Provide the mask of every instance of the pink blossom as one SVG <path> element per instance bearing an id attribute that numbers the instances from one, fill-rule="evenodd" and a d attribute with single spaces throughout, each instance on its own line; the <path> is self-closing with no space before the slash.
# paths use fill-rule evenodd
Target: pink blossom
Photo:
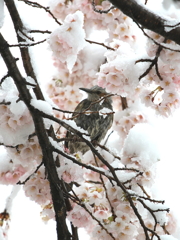
<path id="1" fill-rule="evenodd" d="M 50 38 L 49 43 L 54 54 L 60 61 L 65 62 L 67 63 L 67 67 L 70 72 L 71 72 L 74 65 L 77 59 L 77 55 L 79 51 L 83 49 L 86 44 L 85 39 L 85 33 L 83 29 L 83 16 L 82 12 L 78 11 L 76 13 L 67 15 L 67 16 L 64 21 L 64 24 L 62 25 L 56 30 L 52 33 Z M 78 38 L 78 41 L 74 41 Z"/>
<path id="2" fill-rule="evenodd" d="M 45 205 L 50 203 L 51 201 L 51 197 L 49 185 L 49 181 L 45 178 L 44 172 L 44 168 L 41 167 L 41 169 L 39 169 L 37 173 L 33 174 L 33 176 L 25 183 L 24 188 L 25 194 L 32 200 L 36 202 L 41 205 Z"/>
<path id="3" fill-rule="evenodd" d="M 68 216 L 67 216 L 69 220 L 70 221 L 72 222 L 74 226 L 79 227 L 84 227 L 88 225 L 88 224 L 91 225 L 92 223 L 92 221 L 90 217 L 88 212 L 80 206 L 78 205 L 74 205 L 73 209 L 69 212 L 68 211 Z"/>
<path id="4" fill-rule="evenodd" d="M 22 165 L 18 165 L 12 170 L 10 170 L 6 172 L 1 172 L 0 175 L 0 181 L 1 181 L 5 184 L 15 184 L 19 181 L 20 177 L 24 175 L 26 171 L 23 167 Z"/>

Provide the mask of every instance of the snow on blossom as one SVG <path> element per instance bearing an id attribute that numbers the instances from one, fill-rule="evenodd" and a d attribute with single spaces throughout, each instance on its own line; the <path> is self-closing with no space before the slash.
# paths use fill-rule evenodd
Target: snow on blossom
<path id="1" fill-rule="evenodd" d="M 63 25 L 52 33 L 49 42 L 54 54 L 55 65 L 59 73 L 55 76 L 53 84 L 49 86 L 49 95 L 60 108 L 69 110 L 73 110 L 82 97 L 76 86 L 83 85 L 92 86 L 95 82 L 95 75 L 100 67 L 100 71 L 98 79 L 99 85 L 114 93 L 131 98 L 130 101 L 136 101 L 131 97 L 134 91 L 140 86 L 138 78 L 144 70 L 139 64 L 135 65 L 135 62 L 138 58 L 134 50 L 127 44 L 136 42 L 136 37 L 133 33 L 131 26 L 132 20 L 125 16 L 117 9 L 113 9 L 107 14 L 98 14 L 93 11 L 90 1 L 86 0 L 78 1 L 55 0 L 53 7 L 57 17 L 63 19 L 68 12 L 74 13 L 67 16 L 64 21 Z M 83 168 L 67 159 L 60 158 L 61 167 L 57 168 L 58 174 L 67 182 L 77 181 L 79 185 L 84 180 L 87 184 L 83 184 L 78 187 L 73 186 L 73 190 L 84 205 L 84 202 L 92 212 L 93 216 L 100 220 L 105 229 L 97 225 L 82 207 L 74 204 L 72 211 L 68 213 L 68 218 L 76 226 L 80 227 L 91 228 L 91 233 L 95 238 L 108 240 L 113 238 L 104 230 L 106 229 L 117 239 L 125 240 L 136 239 L 138 224 L 135 218 L 124 193 L 119 186 L 114 185 L 106 179 L 104 181 L 107 190 L 102 187 L 103 185 L 99 184 L 100 180 L 99 174 Z M 146 116 L 141 112 L 130 107 L 126 110 L 121 112 L 118 111 L 115 116 L 115 126 L 114 128 L 125 141 L 122 152 L 122 162 L 126 164 L 133 164 L 133 163 L 144 170 L 144 178 L 149 179 L 151 182 L 153 178 L 153 165 L 159 158 L 158 149 L 154 140 L 156 137 L 150 125 L 146 124 L 141 124 L 147 121 Z M 45 220 L 55 217 L 52 208 L 52 204 L 49 192 L 49 185 L 43 168 L 35 172 L 27 182 L 24 187 L 27 196 L 38 203 L 45 205 L 42 214 Z M 89 25 L 96 25 L 95 28 L 108 28 L 109 34 L 109 44 L 114 38 L 124 40 L 124 43 L 119 41 L 114 40 L 110 45 L 116 51 L 109 51 L 104 54 L 106 48 L 98 53 L 92 45 L 86 48 L 85 37 L 85 32 L 83 28 L 84 17 L 88 27 L 88 19 L 92 19 Z M 12 160 L 25 164 L 22 166 L 27 166 L 29 161 L 34 166 L 41 163 L 42 159 L 42 154 L 37 141 L 31 143 L 25 142 L 11 151 L 16 157 Z M 163 81 L 158 83 L 164 90 L 161 97 L 168 100 L 164 105 L 172 103 L 178 99 L 178 95 L 175 90 L 179 83 L 178 75 L 172 81 L 177 82 L 176 87 L 170 89 L 165 86 L 170 81 Z M 16 102 L 18 97 L 14 88 L 14 101 L 10 106 L 11 113 L 15 115 L 20 115 L 24 113 L 25 107 L 20 101 Z M 31 104 L 40 110 L 52 115 L 52 108 L 45 102 L 33 99 Z M 94 166 L 94 160 L 87 154 L 77 160 L 90 164 L 95 169 L 108 172 L 101 162 Z M 1 108 L 3 115 L 1 120 L 7 120 L 11 129 L 16 130 L 16 118 L 9 117 L 6 111 L 6 105 Z M 134 172 L 130 173 L 126 173 L 119 170 L 115 172 L 121 181 L 131 180 L 136 174 Z M 114 167 L 123 167 L 122 163 L 115 162 L 113 156 L 109 153 L 102 153 L 103 157 Z M 111 202 L 116 218 L 109 219 L 112 215 L 106 196 L 108 197 Z M 106 1 L 102 1 L 102 5 L 97 8 L 109 8 L 110 3 Z M 162 52 L 161 61 L 165 58 L 171 59 L 171 54 L 167 54 Z M 64 120 L 67 124 L 82 132 L 82 130 L 73 125 L 70 120 Z M 54 147 L 59 148 L 59 146 L 50 137 L 50 142 Z M 74 12 L 78 9 L 82 9 L 78 6 L 83 6 L 84 14 L 80 11 Z M 11 173 L 7 172 L 7 178 L 12 179 Z M 12 100 L 10 95 L 7 90 L 7 98 Z M 106 58 L 107 62 L 100 66 L 105 59 Z M 94 181 L 98 181 L 95 184 L 88 184 Z M 172 54 L 175 60 L 177 54 Z M 144 218 L 144 212 L 140 212 Z M 118 151 L 122 150 L 119 145 Z M 103 113 L 108 112 L 103 109 Z M 152 81 L 158 81 L 157 78 Z M 113 29 L 112 34 L 109 32 Z"/>
<path id="2" fill-rule="evenodd" d="M 125 155 L 129 158 L 131 158 L 132 162 L 140 162 L 142 168 L 148 169 L 150 167 L 160 159 L 160 154 L 157 141 L 157 135 L 155 131 L 152 126 L 146 123 L 138 123 L 140 124 L 136 124 L 133 128 L 131 128 L 127 137 L 124 144 L 123 153 Z"/>
<path id="3" fill-rule="evenodd" d="M 12 101 L 10 105 L 10 109 L 11 113 L 13 113 L 15 115 L 23 115 L 23 114 L 27 108 L 24 102 L 22 101 L 17 101 L 19 102 L 13 101 Z"/>
<path id="4" fill-rule="evenodd" d="M 59 178 L 63 178 L 64 181 L 68 183 L 70 183 L 74 181 L 77 182 L 82 182 L 84 180 L 83 175 L 86 171 L 86 170 L 82 168 L 82 167 L 77 164 L 74 163 L 70 160 L 61 157 L 60 160 L 60 166 L 61 167 L 57 168 L 57 171 Z"/>
<path id="5" fill-rule="evenodd" d="M 144 109 L 142 109 L 142 104 L 141 104 L 137 101 L 128 108 L 123 111 L 116 111 L 114 115 L 114 119 L 113 128 L 118 134 L 121 138 L 123 141 L 127 136 L 127 135 L 132 127 L 133 127 L 138 123 L 143 123 L 147 122 L 147 117 L 145 113 Z"/>
<path id="6" fill-rule="evenodd" d="M 1 105 L 0 108 L 0 114 L 1 112 L 0 121 L 0 134 L 2 137 L 4 144 L 13 145 L 22 144 L 20 143 L 24 142 L 33 131 L 34 129 L 34 125 L 33 125 L 31 116 L 27 108 L 24 108 L 25 105 L 21 102 L 17 105 L 14 101 L 10 106 L 6 105 Z M 22 105 L 22 109 L 17 108 Z M 18 114 L 13 114 L 12 112 L 16 113 Z"/>
<path id="7" fill-rule="evenodd" d="M 19 101 L 19 96 L 18 91 L 12 79 L 13 78 L 8 77 L 7 79 L 2 82 L 0 92 L 0 100 L 1 102 L 5 102 L 5 104 L 0 106 L 0 134 L 2 137 L 4 143 L 10 145 L 16 145 L 25 141 L 29 135 L 33 132 L 34 128 L 34 127 L 31 116 L 26 106 L 23 101 Z"/>
<path id="8" fill-rule="evenodd" d="M 132 179 L 136 177 L 137 173 L 133 172 L 128 172 L 124 171 L 124 172 L 120 170 L 115 172 L 117 173 L 116 174 L 119 180 L 122 182 L 130 181 Z"/>
<path id="9" fill-rule="evenodd" d="M 9 155 L 13 160 L 14 163 L 23 165 L 26 169 L 27 171 L 27 175 L 34 171 L 38 164 L 39 165 L 42 161 L 42 152 L 37 138 L 36 136 L 23 143 L 19 144 L 16 148 L 8 148 L 7 151 Z"/>
<path id="10" fill-rule="evenodd" d="M 51 0 L 50 3 L 50 9 L 52 13 L 53 13 L 56 18 L 64 19 L 67 14 L 66 8 L 67 9 L 66 1 L 64 0 Z"/>
<path id="11" fill-rule="evenodd" d="M 88 43 L 81 52 L 78 57 L 80 59 L 83 70 L 83 74 L 87 73 L 90 76 L 88 77 L 93 77 L 99 70 L 99 68 L 104 61 L 105 63 L 105 58 L 104 53 L 105 55 L 106 50 L 103 46 L 95 44 L 92 44 Z M 74 69 L 73 70 L 74 72 Z"/>
<path id="12" fill-rule="evenodd" d="M 133 50 L 127 43 L 121 42 L 119 40 L 119 48 L 115 51 L 110 51 L 105 54 L 107 58 L 107 63 L 103 64 L 100 68 L 100 72 L 96 75 L 98 75 L 98 85 L 101 87 L 106 88 L 107 91 L 112 93 L 121 95 L 123 97 L 130 96 L 132 93 L 132 88 L 134 92 L 139 83 L 138 77 L 140 76 L 140 72 L 142 72 L 142 66 L 135 64 L 137 57 Z"/>
<path id="13" fill-rule="evenodd" d="M 84 18 L 83 14 L 81 11 L 77 11 L 73 14 L 68 14 L 64 21 L 63 25 L 62 25 L 51 34 L 49 41 L 49 43 L 54 55 L 61 61 L 67 63 L 67 67 L 70 72 L 72 72 L 72 69 L 77 59 L 77 55 L 81 49 L 82 50 L 85 46 L 86 45 L 85 36 L 85 32 L 83 28 L 83 24 Z"/>
<path id="14" fill-rule="evenodd" d="M 2 82 L 0 92 L 0 100 L 3 101 L 3 100 L 7 102 L 14 100 L 15 102 L 18 98 L 18 91 L 15 84 L 14 83 L 13 79 L 11 77 L 7 77 L 9 78 L 6 78 L 6 80 Z"/>

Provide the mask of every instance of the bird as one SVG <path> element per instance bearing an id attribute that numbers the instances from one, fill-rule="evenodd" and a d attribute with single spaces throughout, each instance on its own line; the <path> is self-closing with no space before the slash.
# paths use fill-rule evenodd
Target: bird
<path id="1" fill-rule="evenodd" d="M 73 113 L 72 117 L 75 122 L 77 126 L 87 131 L 92 143 L 95 147 L 105 138 L 106 134 L 111 127 L 113 122 L 113 114 L 112 99 L 110 95 L 105 90 L 105 89 L 100 87 L 96 85 L 90 88 L 78 88 L 87 93 L 87 98 L 83 100 L 78 104 Z M 73 154 L 77 152 L 84 154 L 90 149 L 85 142 L 83 142 L 81 138 L 68 131 L 65 137 L 70 140 L 65 142 L 65 148 L 68 149 L 69 153 Z M 100 113 L 101 109 L 106 109 L 110 114 L 104 114 Z"/>

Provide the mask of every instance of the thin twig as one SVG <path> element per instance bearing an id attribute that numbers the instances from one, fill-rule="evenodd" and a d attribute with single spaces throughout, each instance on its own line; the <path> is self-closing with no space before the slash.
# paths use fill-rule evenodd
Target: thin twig
<path id="1" fill-rule="evenodd" d="M 50 34 L 53 32 L 46 30 L 30 30 L 29 33 L 36 33 L 47 34 L 45 33 Z"/>
<path id="2" fill-rule="evenodd" d="M 0 86 L 6 78 L 10 76 L 10 74 L 8 73 L 4 76 L 3 76 L 0 82 Z"/>
<path id="3" fill-rule="evenodd" d="M 106 199 L 107 199 L 110 206 L 113 218 L 115 218 L 116 215 L 115 214 L 114 209 L 112 205 L 108 195 L 106 186 L 105 185 L 104 180 L 101 174 L 100 173 L 100 177 L 101 183 L 103 186 L 106 197 Z M 98 167 L 99 167 L 95 154 L 94 156 L 95 162 L 97 166 Z"/>
<path id="4" fill-rule="evenodd" d="M 25 32 L 20 29 L 19 28 L 19 32 L 23 35 L 28 39 L 31 41 L 34 41 L 34 38 L 28 36 Z"/>
<path id="5" fill-rule="evenodd" d="M 106 147 L 105 146 L 100 144 L 101 143 L 96 143 L 97 145 L 98 146 L 104 150 L 108 152 L 115 158 L 119 160 L 121 160 L 121 158 L 120 157 L 116 155 L 112 152 Z"/>
<path id="6" fill-rule="evenodd" d="M 95 44 L 100 45 L 110 50 L 115 51 L 115 49 L 108 46 L 103 43 L 101 43 L 94 41 L 86 39 L 85 40 L 91 44 Z"/>
<path id="7" fill-rule="evenodd" d="M 176 52 L 180 52 L 180 50 L 174 49 L 167 47 L 164 45 L 163 45 L 155 40 L 151 37 L 144 31 L 143 27 L 141 27 L 139 23 L 136 22 L 136 23 L 138 26 L 142 31 L 145 36 L 151 40 L 157 45 L 167 50 L 173 51 Z"/>
<path id="8" fill-rule="evenodd" d="M 19 48 L 25 47 L 29 47 L 37 45 L 42 43 L 46 41 L 48 39 L 44 39 L 44 40 L 34 43 L 25 43 L 21 44 L 23 43 L 15 44 L 8 44 L 8 47 L 21 47 Z"/>
<path id="9" fill-rule="evenodd" d="M 11 103 L 12 102 L 8 102 L 2 101 L 1 103 L 0 101 L 0 105 L 10 105 Z"/>
<path id="10" fill-rule="evenodd" d="M 98 13 L 102 14 L 103 13 L 107 14 L 108 12 L 115 8 L 115 6 L 111 6 L 109 9 L 105 10 L 101 10 L 96 8 L 95 1 L 93 0 L 92 1 L 93 10 Z"/>
<path id="11" fill-rule="evenodd" d="M 156 57 L 155 55 L 154 59 L 141 59 L 136 61 L 135 63 L 144 62 L 151 62 L 150 66 L 147 69 L 139 78 L 139 80 L 146 76 L 150 71 L 153 67 L 154 65 L 155 67 L 156 73 L 160 80 L 163 80 L 162 76 L 160 74 L 158 67 L 158 59 L 160 55 L 160 54 L 163 49 L 162 45 L 159 45 L 157 50 L 156 53 Z M 164 42 L 166 42 L 166 39 L 164 39 Z"/>
<path id="12" fill-rule="evenodd" d="M 110 236 L 111 236 L 111 238 L 115 240 L 114 235 L 113 237 L 112 233 L 111 233 L 106 229 L 108 228 L 105 228 L 103 224 L 102 225 L 101 221 L 100 221 L 92 214 L 93 213 L 89 211 L 89 210 L 83 202 L 81 202 L 79 198 L 75 199 L 76 198 L 71 198 L 71 197 L 70 195 L 71 200 L 80 206 L 84 209 L 86 210 L 86 213 L 87 211 L 92 218 L 93 219 L 94 219 L 103 230 L 105 230 L 106 233 Z"/>
<path id="13" fill-rule="evenodd" d="M 39 169 L 43 164 L 43 162 L 41 162 L 37 167 L 35 171 L 30 175 L 26 178 L 27 179 L 22 182 L 19 181 L 17 184 L 22 185 L 24 185 L 31 177 L 32 176 L 36 173 L 37 173 L 37 172 Z"/>
<path id="14" fill-rule="evenodd" d="M 29 1 L 25 0 L 18 0 L 21 1 L 27 4 L 27 5 L 31 5 L 30 6 L 38 8 L 43 9 L 50 14 L 55 21 L 58 25 L 62 25 L 53 14 L 49 9 L 48 7 L 45 7 L 40 4 L 36 2 Z"/>

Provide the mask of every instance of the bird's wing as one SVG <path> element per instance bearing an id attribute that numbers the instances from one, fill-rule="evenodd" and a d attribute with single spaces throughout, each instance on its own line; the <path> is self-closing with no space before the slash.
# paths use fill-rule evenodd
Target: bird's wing
<path id="1" fill-rule="evenodd" d="M 88 126 L 86 123 L 87 123 L 87 119 L 85 114 L 77 114 L 84 111 L 90 106 L 91 102 L 89 100 L 85 99 L 86 100 L 81 101 L 77 106 L 74 111 L 73 115 L 72 115 L 74 118 L 75 123 L 76 121 L 77 126 L 78 126 L 84 129 L 85 130 L 87 130 Z M 67 130 L 66 137 L 67 138 L 71 138 L 74 136 L 68 131 Z M 64 144 L 65 148 L 69 148 L 68 145 L 69 142 L 67 141 L 66 140 Z M 74 116 L 78 115 L 77 116 L 77 117 Z"/>
<path id="2" fill-rule="evenodd" d="M 104 117 L 105 116 L 100 115 L 97 119 L 97 120 L 93 122 L 93 119 L 92 121 L 93 129 L 92 127 L 91 138 L 92 140 L 96 140 L 98 142 L 102 140 L 105 136 L 107 132 L 110 128 L 112 124 L 113 120 L 113 115 L 111 114 L 112 115 L 108 115 Z M 91 128 L 91 126 L 88 127 Z"/>
<path id="3" fill-rule="evenodd" d="M 75 112 L 80 112 L 80 108 L 82 112 L 88 108 L 89 106 L 91 107 L 86 111 L 90 113 L 88 114 L 80 114 L 75 120 L 75 121 L 77 125 L 85 130 L 87 130 L 90 136 L 91 136 L 91 140 L 101 141 L 105 136 L 110 127 L 111 127 L 113 119 L 113 115 L 112 114 L 108 115 L 101 115 L 99 114 L 99 110 L 103 109 L 105 107 L 112 108 L 110 107 L 112 106 L 106 103 L 105 102 L 105 106 L 102 104 L 103 105 L 97 104 L 92 104 L 94 105 L 90 106 L 91 103 L 89 100 L 85 99 L 79 104 L 75 110 Z"/>
<path id="4" fill-rule="evenodd" d="M 91 104 L 91 101 L 87 100 L 89 99 L 84 99 L 84 100 L 80 102 L 77 106 L 74 111 L 73 117 L 75 117 L 74 120 L 76 122 L 77 126 L 78 126 L 84 129 L 85 130 L 87 130 L 89 125 L 89 120 L 90 114 L 86 113 L 81 113 L 87 110 L 87 112 L 89 112 L 92 110 L 90 109 L 89 108 Z"/>

